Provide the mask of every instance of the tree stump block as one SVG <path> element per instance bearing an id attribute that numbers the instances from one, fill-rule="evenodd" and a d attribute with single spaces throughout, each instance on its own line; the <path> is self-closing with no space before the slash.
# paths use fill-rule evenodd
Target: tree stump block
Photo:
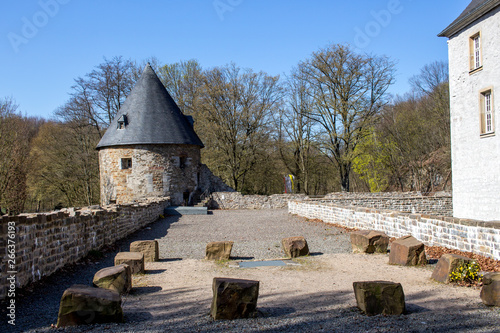
<path id="1" fill-rule="evenodd" d="M 286 238 L 282 239 L 282 246 L 286 256 L 293 258 L 301 256 L 305 256 L 309 255 L 309 250 L 307 242 L 304 237 L 300 236 L 298 237 L 294 237 Z"/>
<path id="2" fill-rule="evenodd" d="M 442 255 L 433 271 L 431 278 L 439 282 L 446 283 L 450 283 L 450 276 L 451 272 L 457 268 L 465 263 L 473 262 L 474 260 L 467 257 L 455 254 L 445 254 Z"/>
<path id="3" fill-rule="evenodd" d="M 232 249 L 233 243 L 232 241 L 224 241 L 222 242 L 211 242 L 207 244 L 206 249 L 206 254 L 205 259 L 210 260 L 229 260 Z"/>
<path id="4" fill-rule="evenodd" d="M 496 272 L 485 273 L 482 280 L 483 284 L 480 294 L 481 299 L 484 304 L 488 306 L 500 306 L 500 273 Z"/>
<path id="5" fill-rule="evenodd" d="M 427 263 L 425 252 L 425 248 L 424 244 L 412 236 L 404 236 L 392 242 L 391 247 L 389 258 L 389 264 L 393 264 L 409 266 L 424 265 Z"/>
<path id="6" fill-rule="evenodd" d="M 353 253 L 387 253 L 387 250 L 389 242 L 389 237 L 385 233 L 376 231 L 368 230 L 357 231 L 351 232 L 350 236 Z"/>
<path id="7" fill-rule="evenodd" d="M 137 252 L 118 252 L 114 259 L 114 265 L 126 264 L 129 265 L 131 270 L 131 274 L 135 274 L 144 273 L 144 257 L 143 253 Z"/>
<path id="8" fill-rule="evenodd" d="M 388 281 L 365 281 L 363 282 L 354 282 L 353 285 L 355 296 L 358 308 L 368 316 L 380 314 L 389 315 L 399 315 L 405 313 L 405 299 L 403 290 L 401 284 Z"/>
<path id="9" fill-rule="evenodd" d="M 130 252 L 140 252 L 144 254 L 144 261 L 147 262 L 155 262 L 159 260 L 159 250 L 158 241 L 154 240 L 144 240 L 142 241 L 135 241 L 130 244 Z"/>
<path id="10" fill-rule="evenodd" d="M 115 291 L 100 288 L 96 288 L 83 285 L 74 285 L 65 290 L 61 299 L 57 323 L 57 327 L 71 326 L 89 324 L 113 322 L 123 322 L 123 313 L 121 305 L 121 296 Z"/>
<path id="11" fill-rule="evenodd" d="M 132 286 L 131 269 L 129 265 L 125 264 L 120 264 L 120 265 L 104 268 L 98 271 L 94 276 L 93 281 L 93 285 L 96 287 L 113 290 L 121 294 L 127 293 L 131 290 Z"/>
<path id="12" fill-rule="evenodd" d="M 233 319 L 254 317 L 256 314 L 257 302 L 259 290 L 259 281 L 227 278 L 214 278 L 212 287 L 213 291 L 213 296 L 210 313 L 214 320 L 225 319 L 231 320 Z"/>

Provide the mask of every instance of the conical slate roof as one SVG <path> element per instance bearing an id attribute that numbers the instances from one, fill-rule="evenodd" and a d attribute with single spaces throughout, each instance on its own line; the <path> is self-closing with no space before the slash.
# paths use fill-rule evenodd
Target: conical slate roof
<path id="1" fill-rule="evenodd" d="M 141 76 L 98 144 L 97 149 L 113 146 L 145 144 L 186 144 L 204 146 L 200 139 L 195 132 L 189 120 L 182 113 L 149 64 L 145 68 Z"/>

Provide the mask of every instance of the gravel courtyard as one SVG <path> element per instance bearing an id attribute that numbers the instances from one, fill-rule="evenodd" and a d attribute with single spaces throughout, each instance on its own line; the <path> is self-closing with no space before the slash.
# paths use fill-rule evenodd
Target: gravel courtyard
<path id="1" fill-rule="evenodd" d="M 290 215 L 284 210 L 241 210 L 237 211 L 217 211 L 205 216 L 166 217 L 120 242 L 117 250 L 126 251 L 130 242 L 142 239 L 159 239 L 161 261 L 146 264 L 146 274 L 134 277 L 134 289 L 132 294 L 122 297 L 126 323 L 89 326 L 54 330 L 49 327 L 57 321 L 58 304 L 63 291 L 74 283 L 90 284 L 94 273 L 101 268 L 112 265 L 116 251 L 108 253 L 98 261 L 74 266 L 49 278 L 31 292 L 24 292 L 24 296 L 19 297 L 16 327 L 6 326 L 6 319 L 0 323 L 0 332 L 20 331 L 37 332 L 246 332 L 447 332 L 498 332 L 500 328 L 500 309 L 483 306 L 477 289 L 438 284 L 430 280 L 432 267 L 413 268 L 388 265 L 388 255 L 351 254 L 349 235 L 342 229 Z M 213 277 L 233 277 L 260 280 L 258 318 L 232 321 L 213 321 L 208 315 L 212 294 L 211 287 Z M 364 280 L 387 280 L 401 282 L 406 296 L 407 314 L 393 317 L 380 316 L 366 317 L 357 310 L 351 282 Z M 237 261 L 282 258 L 280 239 L 292 236 L 303 236 L 308 240 L 311 256 L 296 260 L 297 265 L 281 267 L 235 268 Z M 231 262 L 227 263 L 204 261 L 205 246 L 209 241 L 234 240 Z"/>

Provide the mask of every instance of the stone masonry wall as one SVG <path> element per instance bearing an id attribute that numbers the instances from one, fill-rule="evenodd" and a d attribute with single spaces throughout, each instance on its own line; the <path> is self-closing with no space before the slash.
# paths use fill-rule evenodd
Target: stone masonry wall
<path id="1" fill-rule="evenodd" d="M 243 195 L 239 192 L 213 192 L 208 203 L 208 207 L 214 209 L 273 209 L 286 208 L 289 200 L 303 200 L 308 197 L 303 194 L 276 194 L 268 196 L 264 195 Z"/>
<path id="2" fill-rule="evenodd" d="M 288 206 L 289 213 L 312 219 L 319 219 L 327 223 L 333 223 L 352 228 L 376 230 L 384 232 L 389 236 L 398 238 L 407 235 L 411 235 L 430 246 L 442 246 L 453 249 L 472 252 L 500 260 L 500 222 L 489 222 L 449 217 L 404 213 L 388 210 L 382 210 L 358 207 L 345 207 L 337 205 L 310 201 L 289 201 Z"/>
<path id="3" fill-rule="evenodd" d="M 335 204 L 345 206 L 358 206 L 393 210 L 412 213 L 417 213 L 450 216 L 452 215 L 452 199 L 449 193 L 442 192 L 429 196 L 425 196 L 418 192 L 407 192 L 403 193 L 399 192 L 387 193 L 331 193 L 320 199 L 311 199 L 303 194 L 277 194 L 268 196 L 262 195 L 243 195 L 239 192 L 217 192 L 212 194 L 209 204 L 209 208 L 220 209 L 270 209 L 287 208 L 287 202 L 290 200 L 308 200 L 319 203 Z"/>
<path id="4" fill-rule="evenodd" d="M 100 149 L 99 156 L 101 195 L 101 205 L 106 205 L 112 203 L 120 204 L 151 197 L 161 197 L 170 196 L 173 205 L 182 204 L 184 200 L 183 196 L 184 192 L 192 193 L 197 188 L 200 176 L 200 147 L 195 145 L 139 145 L 135 146 L 119 146 Z M 129 158 L 133 161 L 131 168 L 122 169 L 121 162 L 122 158 Z"/>
<path id="5" fill-rule="evenodd" d="M 201 164 L 200 168 L 201 178 L 200 182 L 199 187 L 202 192 L 206 190 L 210 192 L 234 192 L 236 191 L 223 182 L 222 179 L 214 175 L 207 165 Z"/>
<path id="6" fill-rule="evenodd" d="M 16 285 L 19 288 L 50 274 L 67 264 L 73 263 L 87 255 L 90 250 L 97 250 L 106 245 L 110 245 L 144 226 L 157 220 L 169 203 L 169 198 L 157 198 L 137 203 L 118 205 L 112 205 L 97 209 L 83 208 L 79 210 L 67 209 L 63 211 L 34 214 L 24 214 L 16 216 L 4 216 L 0 218 L 0 227 L 2 231 L 0 241 L 0 300 L 6 298 L 8 287 L 7 278 L 11 271 L 15 271 Z M 10 244 L 15 244 L 15 259 L 9 258 L 8 248 Z M 13 239 L 8 236 L 14 235 Z"/>
<path id="7" fill-rule="evenodd" d="M 322 199 L 316 199 L 318 202 L 335 204 L 343 206 L 354 206 L 367 207 L 381 209 L 386 209 L 409 213 L 414 213 L 436 215 L 449 216 L 453 216 L 452 201 L 452 197 L 450 193 L 446 192 L 438 192 L 431 195 L 424 195 L 419 192 L 383 192 L 381 193 L 332 193 L 328 194 Z"/>

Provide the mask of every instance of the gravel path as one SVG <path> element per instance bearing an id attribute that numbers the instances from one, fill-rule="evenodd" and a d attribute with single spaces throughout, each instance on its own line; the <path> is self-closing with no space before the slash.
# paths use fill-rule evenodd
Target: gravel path
<path id="1" fill-rule="evenodd" d="M 90 284 L 94 273 L 99 269 L 113 264 L 113 256 L 120 250 L 126 251 L 131 241 L 143 239 L 159 239 L 161 261 L 146 264 L 147 274 L 134 277 L 134 291 L 122 299 L 126 323 L 84 326 L 56 330 L 64 332 L 312 332 L 384 332 L 393 331 L 416 332 L 500 332 L 500 309 L 483 307 L 477 290 L 439 284 L 429 280 L 432 268 L 413 268 L 387 265 L 387 255 L 351 255 L 348 234 L 341 230 L 322 223 L 309 222 L 302 218 L 289 215 L 285 210 L 239 211 L 216 211 L 206 216 L 169 217 L 153 224 L 118 243 L 117 249 L 106 254 L 98 263 L 90 262 L 65 269 L 36 286 L 34 291 L 18 297 L 16 329 L 6 325 L 6 320 L 0 321 L 0 332 L 55 332 L 49 325 L 56 322 L 59 302 L 62 292 L 73 283 Z M 211 298 L 211 283 L 214 276 L 255 279 L 261 281 L 259 301 L 259 316 L 254 319 L 214 322 L 208 315 Z M 299 266 L 242 269 L 203 260 L 205 247 L 209 241 L 231 240 L 235 242 L 232 253 L 233 259 L 240 260 L 281 258 L 280 242 L 283 237 L 303 235 L 308 241 L 312 256 L 298 260 Z M 375 316 L 369 317 L 363 315 L 356 309 L 352 286 L 353 281 L 378 279 L 401 282 L 405 291 L 408 314 L 394 317 Z"/>
<path id="2" fill-rule="evenodd" d="M 205 248 L 208 242 L 215 241 L 234 241 L 231 257 L 246 259 L 270 259 L 283 257 L 280 242 L 282 238 L 297 236 L 305 237 L 313 254 L 332 253 L 345 253 L 350 251 L 350 240 L 344 230 L 335 228 L 322 223 L 306 222 L 304 218 L 288 215 L 286 210 L 246 210 L 220 211 L 216 210 L 209 215 L 201 216 L 197 215 L 183 216 L 181 220 L 170 225 L 167 236 L 160 239 L 159 243 L 160 251 L 160 258 L 182 258 L 203 259 L 205 254 Z"/>

